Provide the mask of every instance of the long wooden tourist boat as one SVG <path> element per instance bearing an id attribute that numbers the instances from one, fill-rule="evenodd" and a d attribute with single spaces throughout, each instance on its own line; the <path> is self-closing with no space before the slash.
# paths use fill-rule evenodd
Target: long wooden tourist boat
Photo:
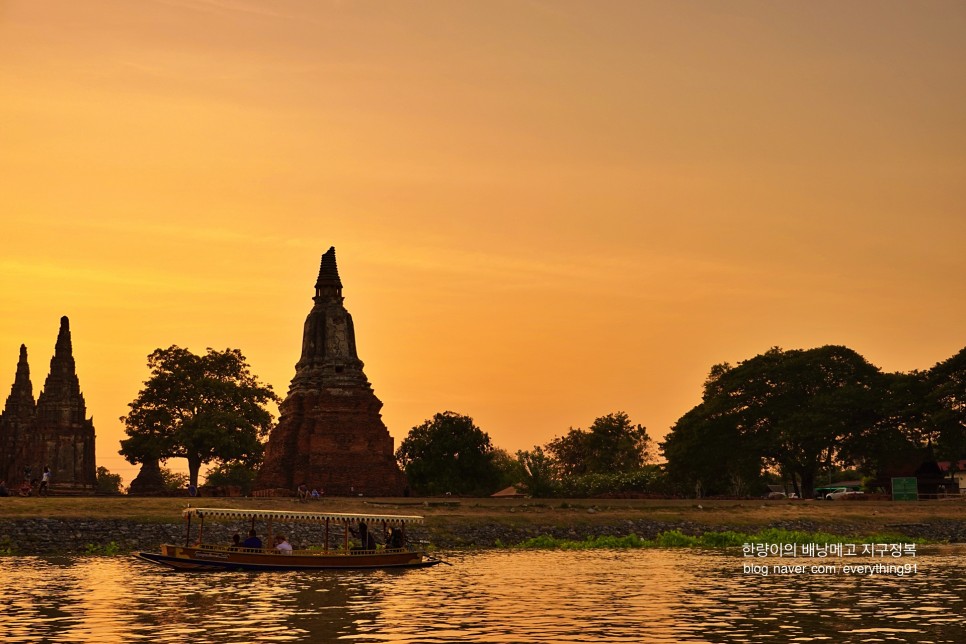
<path id="1" fill-rule="evenodd" d="M 422 516 L 374 515 L 212 508 L 186 508 L 183 513 L 186 523 L 185 545 L 161 544 L 161 553 L 137 552 L 135 556 L 153 563 L 182 571 L 225 570 L 268 571 L 273 570 L 375 569 L 428 567 L 444 561 L 407 545 L 404 531 L 407 525 L 423 522 Z M 259 530 L 266 538 L 261 548 L 249 548 L 225 544 L 204 543 L 204 525 L 205 519 L 245 521 L 246 531 L 256 529 L 257 524 L 264 523 L 264 529 Z M 284 551 L 275 548 L 273 538 L 277 524 L 312 523 L 325 526 L 322 543 L 307 548 Z M 352 529 L 364 522 L 369 531 L 402 531 L 395 543 L 368 549 L 353 546 Z M 197 539 L 191 544 L 192 519 L 197 519 Z M 330 536 L 334 537 L 336 545 L 330 544 Z"/>

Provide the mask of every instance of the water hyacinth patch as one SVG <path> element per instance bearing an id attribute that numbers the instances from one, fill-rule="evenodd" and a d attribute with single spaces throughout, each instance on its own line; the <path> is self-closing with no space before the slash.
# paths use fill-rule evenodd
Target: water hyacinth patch
<path id="1" fill-rule="evenodd" d="M 117 556 L 121 551 L 117 543 L 111 541 L 110 543 L 103 545 L 88 543 L 85 549 L 84 554 L 92 556 Z"/>

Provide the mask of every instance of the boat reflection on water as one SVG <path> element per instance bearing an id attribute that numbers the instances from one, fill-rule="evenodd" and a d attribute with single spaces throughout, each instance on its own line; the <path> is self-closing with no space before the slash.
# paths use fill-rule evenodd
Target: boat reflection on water
<path id="1" fill-rule="evenodd" d="M 0 576 L 5 590 L 0 601 L 0 632 L 5 642 L 123 642 L 146 640 L 160 643 L 268 641 L 283 642 L 468 642 L 726 642 L 816 640 L 827 641 L 962 642 L 966 597 L 966 564 L 961 556 L 930 554 L 917 557 L 918 574 L 907 577 L 827 575 L 760 576 L 742 574 L 743 557 L 732 553 L 679 550 L 640 550 L 632 551 L 497 551 L 449 554 L 452 566 L 413 570 L 176 573 L 125 557 L 80 557 L 60 560 L 6 556 Z"/>

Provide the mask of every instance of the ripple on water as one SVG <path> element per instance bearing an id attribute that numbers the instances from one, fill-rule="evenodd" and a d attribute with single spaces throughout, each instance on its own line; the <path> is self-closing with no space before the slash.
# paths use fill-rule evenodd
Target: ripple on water
<path id="1" fill-rule="evenodd" d="M 168 572 L 129 558 L 83 557 L 68 559 L 4 558 L 1 577 L 5 591 L 0 598 L 0 631 L 5 642 L 178 642 L 320 642 L 338 640 L 353 642 L 723 642 L 959 642 L 964 623 L 961 607 L 966 595 L 966 565 L 955 558 L 936 555 L 918 557 L 920 574 L 905 577 L 825 575 L 743 575 L 740 555 L 675 549 L 634 551 L 455 553 L 449 560 L 453 565 L 413 571 L 249 574 L 229 573 L 188 574 Z"/>

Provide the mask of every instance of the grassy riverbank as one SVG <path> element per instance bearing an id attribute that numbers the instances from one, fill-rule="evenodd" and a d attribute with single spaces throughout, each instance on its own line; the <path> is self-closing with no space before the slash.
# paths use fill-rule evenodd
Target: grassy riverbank
<path id="1" fill-rule="evenodd" d="M 895 532 L 905 526 L 941 521 L 966 521 L 966 499 L 911 502 L 872 501 L 810 501 L 627 499 L 511 499 L 389 498 L 383 499 L 335 498 L 301 504 L 288 499 L 188 498 L 94 497 L 0 498 L 0 518 L 9 519 L 25 518 L 96 519 L 127 520 L 142 523 L 169 523 L 179 521 L 181 510 L 189 503 L 194 506 L 246 508 L 269 510 L 297 509 L 307 511 L 360 513 L 417 514 L 424 516 L 429 526 L 443 526 L 454 523 L 473 525 L 491 523 L 520 527 L 531 525 L 582 526 L 644 521 L 691 524 L 703 529 L 712 529 L 718 526 L 751 527 L 805 522 L 832 533 L 843 528 L 872 532 Z"/>
<path id="2" fill-rule="evenodd" d="M 410 537 L 443 550 L 506 547 L 567 548 L 619 547 L 723 547 L 775 539 L 785 543 L 966 543 L 966 500 L 895 503 L 884 501 L 640 500 L 581 500 L 392 498 L 382 499 L 338 498 L 300 504 L 291 499 L 88 497 L 0 498 L 0 554 L 75 554 L 156 550 L 161 543 L 174 543 L 186 537 L 180 511 L 190 502 L 194 506 L 343 513 L 422 515 L 426 520 L 409 530 Z M 240 525 L 218 522 L 206 526 L 205 533 L 212 540 L 227 542 Z M 317 526 L 289 527 L 289 532 L 302 543 L 318 543 L 323 537 Z"/>

